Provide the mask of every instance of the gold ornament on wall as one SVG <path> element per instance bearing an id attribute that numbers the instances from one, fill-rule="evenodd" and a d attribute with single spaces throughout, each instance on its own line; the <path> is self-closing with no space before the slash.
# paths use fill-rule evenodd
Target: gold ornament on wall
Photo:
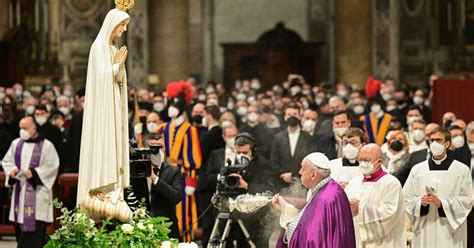
<path id="1" fill-rule="evenodd" d="M 122 11 L 125 11 L 132 8 L 134 5 L 134 0 L 115 0 L 115 2 L 116 8 Z"/>

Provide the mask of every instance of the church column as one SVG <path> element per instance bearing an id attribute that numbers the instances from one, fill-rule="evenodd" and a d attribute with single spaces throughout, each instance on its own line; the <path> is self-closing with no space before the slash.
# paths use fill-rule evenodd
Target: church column
<path id="1" fill-rule="evenodd" d="M 372 1 L 366 0 L 362 1 L 344 0 L 335 1 L 335 57 L 336 71 L 335 76 L 337 81 L 343 81 L 347 83 L 355 83 L 363 86 L 368 76 L 372 74 Z"/>
<path id="2" fill-rule="evenodd" d="M 169 82 L 187 78 L 188 74 L 188 58 L 189 54 L 188 49 L 188 33 L 189 25 L 188 18 L 189 4 L 188 0 L 164 0 L 160 1 L 149 1 L 149 41 L 150 47 L 149 70 L 151 74 L 158 74 L 161 80 L 161 87 Z"/>
<path id="3" fill-rule="evenodd" d="M 49 34 L 49 38 L 50 52 L 57 55 L 59 51 L 60 41 L 60 27 L 59 29 L 60 21 L 60 4 L 61 4 L 59 0 L 48 0 L 47 3 L 48 10 L 49 22 L 45 31 Z"/>
<path id="4" fill-rule="evenodd" d="M 10 0 L 0 0 L 0 39 L 1 41 L 3 37 L 10 27 L 10 18 L 9 14 L 10 10 Z"/>
<path id="5" fill-rule="evenodd" d="M 127 31 L 127 47 L 129 52 L 127 60 L 127 81 L 129 82 L 129 86 L 133 87 L 146 88 L 147 84 L 149 53 L 149 40 L 148 36 L 149 32 L 148 13 L 149 0 L 142 0 L 140 1 L 135 1 L 135 4 L 133 8 L 129 10 L 131 18 Z"/>

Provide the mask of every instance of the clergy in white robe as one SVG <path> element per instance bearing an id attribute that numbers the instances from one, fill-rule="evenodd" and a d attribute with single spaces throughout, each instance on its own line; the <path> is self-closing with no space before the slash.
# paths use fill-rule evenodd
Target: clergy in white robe
<path id="1" fill-rule="evenodd" d="M 13 187 L 9 215 L 9 220 L 13 222 L 15 226 L 15 234 L 17 239 L 18 247 L 41 247 L 44 245 L 46 232 L 46 223 L 51 223 L 54 221 L 52 199 L 53 201 L 52 189 L 58 172 L 59 164 L 59 157 L 52 143 L 37 133 L 37 129 L 32 117 L 24 117 L 20 122 L 20 138 L 15 139 L 3 159 L 2 165 L 6 175 L 5 185 L 8 187 Z"/>
<path id="2" fill-rule="evenodd" d="M 414 236 L 412 242 L 414 247 L 467 247 L 467 223 L 466 218 L 471 210 L 472 204 L 471 200 L 472 194 L 472 180 L 469 168 L 464 164 L 454 159 L 452 153 L 447 151 L 450 144 L 450 136 L 449 132 L 443 128 L 436 128 L 430 134 L 430 148 L 432 155 L 428 160 L 415 165 L 412 169 L 404 186 L 406 211 L 410 220 L 413 225 Z"/>
<path id="3" fill-rule="evenodd" d="M 109 209 L 116 208 L 124 209 L 128 208 L 126 215 L 113 214 L 113 217 L 119 218 L 123 221 L 127 221 L 132 214 L 123 198 L 123 190 L 130 185 L 129 165 L 128 112 L 127 81 L 125 67 L 125 60 L 128 52 L 125 47 L 118 49 L 114 43 L 126 30 L 130 17 L 123 9 L 116 8 L 109 11 L 96 38 L 91 47 L 89 56 L 87 74 L 80 156 L 77 198 L 77 204 L 82 208 L 87 209 L 89 213 L 94 213 L 100 217 L 100 209 L 106 206 L 97 206 L 93 204 L 96 195 Z M 105 215 L 112 216 L 109 211 Z"/>
<path id="4" fill-rule="evenodd" d="M 355 178 L 350 181 L 345 189 L 347 195 L 351 205 L 356 236 L 356 241 L 357 247 L 406 247 L 405 219 L 403 191 L 400 182 L 393 176 L 385 172 L 382 168 L 382 157 L 381 148 L 376 144 L 369 144 L 362 147 L 359 153 L 360 169 L 363 175 Z"/>
<path id="5" fill-rule="evenodd" d="M 361 175 L 358 165 L 357 157 L 360 149 L 364 144 L 368 143 L 368 138 L 364 132 L 364 131 L 358 128 L 351 127 L 347 129 L 344 133 L 342 137 L 342 141 L 343 149 L 342 148 L 343 157 L 335 159 L 330 161 L 331 173 L 331 177 L 336 181 L 344 188 L 347 184 L 352 179 Z"/>

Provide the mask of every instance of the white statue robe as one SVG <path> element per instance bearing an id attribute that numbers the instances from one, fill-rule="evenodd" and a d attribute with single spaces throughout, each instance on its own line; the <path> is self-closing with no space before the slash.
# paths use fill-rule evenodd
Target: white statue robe
<path id="1" fill-rule="evenodd" d="M 375 182 L 363 182 L 364 177 L 360 176 L 353 179 L 349 182 L 345 189 L 347 195 L 349 200 L 354 199 L 359 200 L 359 205 L 358 214 L 353 217 L 355 230 L 357 247 L 406 247 L 407 242 L 405 229 L 406 229 L 405 223 L 404 202 L 403 191 L 400 182 L 393 175 L 387 174 Z"/>
<path id="2" fill-rule="evenodd" d="M 356 177 L 361 176 L 361 172 L 360 171 L 359 166 L 343 166 L 343 158 L 338 158 L 330 161 L 331 172 L 330 177 L 334 179 L 336 181 L 340 183 L 341 182 L 348 182 L 352 180 L 352 179 Z"/>
<path id="3" fill-rule="evenodd" d="M 59 158 L 54 146 L 50 141 L 45 139 L 42 149 L 38 167 L 34 168 L 37 174 L 43 184 L 36 187 L 35 215 L 35 219 L 43 222 L 52 223 L 54 219 L 52 202 L 53 198 L 52 189 L 57 176 L 59 165 Z M 15 168 L 17 168 L 15 164 L 15 154 L 19 138 L 17 138 L 12 143 L 8 151 L 1 162 L 6 175 L 5 187 L 11 187 L 8 183 L 11 171 Z M 36 143 L 24 142 L 21 155 L 21 170 L 26 171 L 28 170 Z M 26 185 L 27 181 L 21 181 L 21 187 L 19 203 L 18 220 L 19 225 L 23 223 Z M 10 221 L 14 222 L 14 213 L 15 209 L 14 205 L 15 201 L 15 192 L 17 185 L 16 183 L 13 187 L 13 192 L 11 199 L 9 218 Z"/>
<path id="4" fill-rule="evenodd" d="M 414 232 L 412 243 L 414 247 L 467 247 L 467 216 L 471 210 L 472 184 L 472 180 L 469 168 L 464 164 L 458 161 L 454 160 L 447 170 L 430 170 L 428 161 L 421 162 L 413 167 L 407 180 L 404 186 L 406 212 L 413 226 Z M 429 205 L 429 211 L 427 215 L 421 216 L 421 197 L 427 193 L 427 187 L 432 187 L 442 204 L 446 217 L 439 217 L 438 211 L 434 205 Z"/>
<path id="5" fill-rule="evenodd" d="M 77 204 L 80 205 L 90 192 L 97 191 L 104 192 L 109 199 L 114 203 L 123 196 L 123 189 L 129 186 L 129 165 L 128 122 L 128 106 L 126 73 L 124 69 L 119 69 L 119 65 L 113 64 L 117 48 L 109 43 L 112 32 L 117 25 L 130 18 L 127 13 L 113 8 L 108 13 L 96 39 L 92 45 L 89 56 L 86 84 L 86 89 L 79 169 Z"/>

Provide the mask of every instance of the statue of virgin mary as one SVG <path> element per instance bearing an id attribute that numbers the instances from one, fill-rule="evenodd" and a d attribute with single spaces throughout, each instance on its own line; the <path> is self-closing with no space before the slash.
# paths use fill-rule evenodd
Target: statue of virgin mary
<path id="1" fill-rule="evenodd" d="M 129 186 L 129 163 L 127 81 L 124 63 L 127 55 L 126 47 L 117 48 L 116 41 L 126 30 L 130 17 L 125 11 L 133 6 L 133 0 L 115 0 L 116 8 L 111 10 L 107 14 L 99 32 L 91 47 L 89 56 L 87 73 L 84 112 L 81 142 L 77 199 L 78 206 L 96 217 L 111 216 L 113 212 L 124 211 L 123 216 L 112 216 L 127 221 L 132 213 L 123 198 L 123 189 Z"/>

